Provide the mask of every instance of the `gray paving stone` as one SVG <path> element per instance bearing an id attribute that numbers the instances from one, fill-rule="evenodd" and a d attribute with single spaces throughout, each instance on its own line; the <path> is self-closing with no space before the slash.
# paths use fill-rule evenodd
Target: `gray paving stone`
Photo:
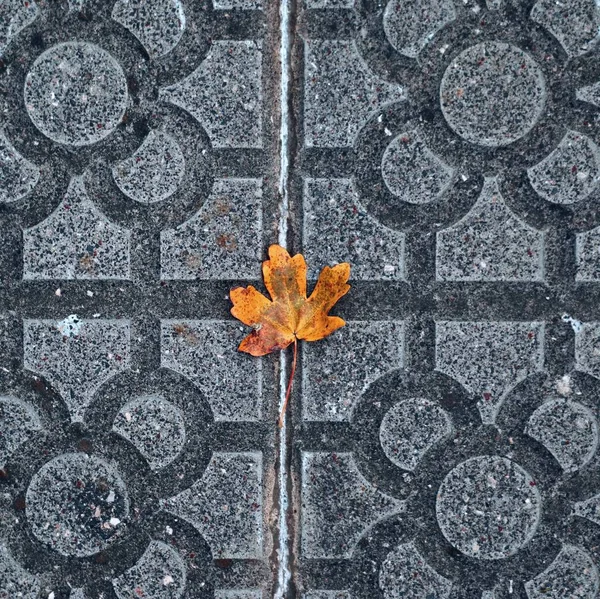
<path id="1" fill-rule="evenodd" d="M 412 543 L 399 545 L 387 555 L 379 573 L 379 585 L 382 590 L 385 599 L 420 599 L 424 597 L 435 597 L 441 599 L 448 599 L 453 584 L 430 567 Z"/>
<path id="2" fill-rule="evenodd" d="M 132 33 L 142 44 L 152 58 L 158 58 L 170 53 L 178 43 L 185 29 L 186 22 L 183 2 L 179 0 L 116 0 L 112 12 L 112 18 Z"/>
<path id="3" fill-rule="evenodd" d="M 402 367 L 404 363 L 404 323 L 391 321 L 350 322 L 324 342 L 304 345 L 302 354 L 303 414 L 304 420 L 343 421 L 351 418 L 353 409 L 360 397 L 373 382 L 388 372 Z"/>
<path id="4" fill-rule="evenodd" d="M 42 425 L 38 414 L 31 406 L 15 397 L 5 396 L 0 396 L 0 426 L 2 433 L 0 436 L 0 468 L 4 468 L 7 459 L 24 443 L 31 438 L 34 433 L 42 429 Z"/>
<path id="5" fill-rule="evenodd" d="M 124 482 L 113 466 L 98 458 L 80 453 L 68 453 L 57 457 L 45 464 L 33 477 L 27 491 L 26 504 L 28 521 L 34 535 L 43 543 L 63 555 L 82 557 L 96 554 L 120 537 L 126 528 L 129 515 L 129 497 Z"/>
<path id="6" fill-rule="evenodd" d="M 65 323 L 52 320 L 25 320 L 23 324 L 24 367 L 44 377 L 61 396 L 68 407 L 72 422 L 83 422 L 85 410 L 102 384 L 122 371 L 129 368 L 130 356 L 130 323 L 125 320 L 106 320 L 102 319 L 88 320 L 74 318 L 66 323 L 68 328 L 64 328 Z M 76 329 L 71 323 L 76 322 Z"/>
<path id="7" fill-rule="evenodd" d="M 204 394 L 212 409 L 216 421 L 254 421 L 261 419 L 262 362 L 237 352 L 237 347 L 242 337 L 243 327 L 231 322 L 219 321 L 165 320 L 161 322 L 161 365 L 183 375 L 194 383 Z"/>
<path id="8" fill-rule="evenodd" d="M 32 0 L 28 2 L 24 2 L 21 0 L 4 0 L 2 6 L 0 6 L 0 58 L 5 53 L 12 39 L 16 37 L 22 30 L 33 22 L 39 16 L 39 10 L 37 4 Z"/>
<path id="9" fill-rule="evenodd" d="M 164 509 L 177 516 L 190 522 L 205 539 L 210 547 L 214 559 L 260 559 L 264 553 L 262 506 L 262 458 L 260 453 L 214 453 L 201 479 L 190 488 L 164 502 Z"/>
<path id="10" fill-rule="evenodd" d="M 418 56 L 420 52 L 431 40 L 440 29 L 455 19 L 456 13 L 453 2 L 449 0 L 390 0 L 385 9 L 383 19 L 383 24 L 386 36 L 393 47 L 407 57 L 414 58 Z"/>
<path id="11" fill-rule="evenodd" d="M 152 541 L 145 552 L 136 564 L 121 576 L 113 580 L 113 587 L 119 599 L 136 599 L 140 597 L 147 597 L 151 599 L 178 599 L 183 596 L 186 585 L 186 570 L 182 559 L 176 550 L 162 542 Z"/>
<path id="12" fill-rule="evenodd" d="M 544 359 L 544 323 L 536 322 L 446 322 L 436 322 L 436 369 L 455 379 L 477 398 L 477 407 L 484 423 L 493 423 L 506 396 L 517 383 L 534 373 L 542 370 Z"/>
<path id="13" fill-rule="evenodd" d="M 372 72 L 362 58 L 354 41 L 309 39 L 305 41 L 304 101 L 305 105 L 304 128 L 304 142 L 306 147 L 340 147 L 352 145 L 359 131 L 367 121 L 386 105 L 405 100 L 406 94 L 401 86 L 384 81 Z"/>
<path id="14" fill-rule="evenodd" d="M 345 591 L 310 591 L 303 594 L 303 599 L 352 599 L 350 594 Z"/>
<path id="15" fill-rule="evenodd" d="M 405 503 L 383 493 L 369 483 L 361 474 L 351 453 L 311 452 L 304 452 L 302 458 L 302 524 L 301 553 L 306 558 L 350 558 L 361 536 L 378 522 L 405 511 Z"/>
<path id="16" fill-rule="evenodd" d="M 164 102 L 175 104 L 191 114 L 204 128 L 210 138 L 212 146 L 216 148 L 261 148 L 263 144 L 262 137 L 262 44 L 260 40 L 226 41 L 219 40 L 213 42 L 208 54 L 200 66 L 190 75 L 175 85 L 160 89 L 159 97 Z"/>
<path id="17" fill-rule="evenodd" d="M 26 196 L 34 189 L 38 182 L 40 174 L 39 168 L 34 164 L 29 161 L 16 151 L 4 134 L 0 130 L 0 202 L 14 202 Z"/>
<path id="18" fill-rule="evenodd" d="M 41 132 L 55 142 L 76 146 L 82 146 L 94 143 L 108 136 L 120 123 L 128 103 L 127 82 L 121 66 L 106 50 L 94 44 L 86 42 L 65 42 L 46 50 L 34 63 L 26 78 L 24 95 L 27 112 L 33 123 Z"/>
<path id="19" fill-rule="evenodd" d="M 495 178 L 486 178 L 480 197 L 467 215 L 456 224 L 437 233 L 436 260 L 436 277 L 442 281 L 544 281 L 544 233 L 535 229 L 524 222 L 508 208 L 500 192 Z"/>
<path id="20" fill-rule="evenodd" d="M 587 322 L 582 324 L 575 336 L 575 366 L 577 370 L 587 373 L 597 378 L 600 378 L 600 323 L 594 322 Z"/>
<path id="21" fill-rule="evenodd" d="M 223 589 L 215 591 L 215 599 L 262 599 L 263 595 L 262 590 L 228 590 Z"/>
<path id="22" fill-rule="evenodd" d="M 583 87 L 577 90 L 576 95 L 577 99 L 592 104 L 596 106 L 600 106 L 600 82 L 587 86 Z"/>
<path id="23" fill-rule="evenodd" d="M 557 204 L 571 204 L 582 200 L 589 196 L 597 187 L 600 180 L 600 150 L 594 142 L 585 136 L 573 131 L 569 131 L 555 150 L 539 164 L 528 170 L 529 178 L 533 187 L 544 199 Z"/>
<path id="24" fill-rule="evenodd" d="M 441 108 L 448 124 L 460 136 L 470 142 L 484 146 L 495 147 L 508 145 L 527 134 L 537 122 L 545 106 L 546 86 L 544 75 L 531 56 L 516 46 L 502 42 L 487 41 L 468 48 L 452 61 L 442 79 L 440 87 Z"/>
<path id="25" fill-rule="evenodd" d="M 600 494 L 584 501 L 575 503 L 573 507 L 573 513 L 594 523 L 600 525 Z"/>
<path id="26" fill-rule="evenodd" d="M 577 267 L 576 280 L 583 282 L 587 281 L 592 282 L 600 280 L 600 228 L 596 227 L 590 231 L 578 234 L 576 240 L 576 255 Z"/>
<path id="27" fill-rule="evenodd" d="M 86 599 L 85 593 L 83 589 L 82 588 L 78 588 L 76 589 L 72 589 L 70 595 L 69 599 Z"/>
<path id="28" fill-rule="evenodd" d="M 581 468 L 593 458 L 598 445 L 598 425 L 592 412 L 582 404 L 562 399 L 551 399 L 543 404 L 533 413 L 528 422 L 525 432 L 543 444 L 554 456 L 565 472 L 572 472 Z"/>
<path id="29" fill-rule="evenodd" d="M 101 213 L 88 197 L 82 177 L 74 177 L 71 181 L 65 196 L 54 212 L 43 221 L 23 232 L 23 278 L 28 280 L 39 279 L 67 280 L 72 279 L 130 279 L 130 231 L 112 223 Z"/>
<path id="30" fill-rule="evenodd" d="M 305 4 L 306 8 L 311 9 L 351 9 L 355 7 L 355 0 L 305 0 Z"/>
<path id="31" fill-rule="evenodd" d="M 565 545 L 553 563 L 543 572 L 525 585 L 526 592 L 529 599 L 547 598 L 554 599 L 560 599 L 564 597 L 573 597 L 592 598 L 596 596 L 600 585 L 600 581 L 597 568 L 587 552 L 579 548 L 569 545 Z"/>
<path id="32" fill-rule="evenodd" d="M 445 411 L 434 403 L 426 399 L 418 398 L 412 398 L 397 403 L 387 412 L 382 421 L 379 434 L 380 442 L 385 453 L 392 462 L 404 470 L 413 471 L 426 453 L 430 449 L 439 441 L 452 433 L 451 419 Z"/>
<path id="33" fill-rule="evenodd" d="M 258 179 L 217 179 L 214 184 L 211 194 L 198 213 L 175 229 L 161 231 L 161 279 L 167 280 L 259 278 L 262 253 L 262 181 Z"/>
<path id="34" fill-rule="evenodd" d="M 40 585 L 38 578 L 21 567 L 14 559 L 9 552 L 5 545 L 0 543 L 0 597 L 3 599 L 9 599 L 15 597 L 21 597 L 24 599 L 36 599 L 39 597 Z"/>
<path id="35" fill-rule="evenodd" d="M 263 0 L 213 0 L 213 5 L 216 10 L 263 10 Z"/>
<path id="36" fill-rule="evenodd" d="M 176 140 L 165 132 L 159 131 L 150 131 L 143 143 L 132 156 L 113 167 L 113 178 L 125 195 L 137 201 L 148 204 L 167 199 L 174 194 L 181 183 L 185 173 L 185 159 L 181 149 Z"/>
<path id="37" fill-rule="evenodd" d="M 113 424 L 113 430 L 131 442 L 145 458 L 152 469 L 157 470 L 163 468 L 174 460 L 182 450 L 186 440 L 184 415 L 179 408 L 163 398 L 158 396 L 146 396 L 136 398 L 122 407 Z"/>
<path id="38" fill-rule="evenodd" d="M 530 474 L 513 461 L 496 456 L 478 456 L 461 463 L 446 476 L 437 494 L 436 509 L 437 519 L 443 534 L 450 543 L 466 555 L 482 560 L 499 560 L 514 554 L 532 538 L 540 521 L 542 499 Z"/>
<path id="39" fill-rule="evenodd" d="M 403 280 L 405 272 L 404 262 L 405 240 L 403 233 L 388 228 L 376 221 L 362 206 L 351 181 L 347 179 L 310 179 L 305 182 L 304 196 L 303 251 L 308 264 L 308 278 L 317 279 L 322 266 L 346 262 L 351 264 L 350 280 Z"/>

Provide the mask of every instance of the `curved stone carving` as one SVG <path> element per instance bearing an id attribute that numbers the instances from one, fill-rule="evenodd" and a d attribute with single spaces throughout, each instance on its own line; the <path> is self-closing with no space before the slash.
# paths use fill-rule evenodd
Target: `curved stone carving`
<path id="1" fill-rule="evenodd" d="M 183 413 L 178 407 L 161 397 L 155 396 L 142 396 L 134 399 L 121 408 L 112 427 L 114 431 L 132 443 L 145 458 L 151 469 L 156 470 L 163 468 L 174 460 L 182 450 L 186 439 Z"/>
<path id="2" fill-rule="evenodd" d="M 26 196 L 34 189 L 38 182 L 40 174 L 40 171 L 38 167 L 19 154 L 6 137 L 2 131 L 0 131 L 0 202 L 11 202 L 16 201 Z"/>
<path id="3" fill-rule="evenodd" d="M 311 421 L 341 421 L 350 420 L 354 407 L 362 394 L 375 380 L 393 370 L 402 368 L 404 363 L 404 323 L 400 321 L 348 321 L 346 325 L 329 338 L 326 344 L 304 344 L 302 357 L 303 419 Z"/>
<path id="4" fill-rule="evenodd" d="M 131 157 L 114 166 L 112 172 L 114 180 L 123 193 L 132 199 L 145 204 L 153 203 L 166 199 L 175 193 L 183 178 L 185 171 L 185 159 L 180 147 L 174 138 L 163 132 L 152 130 L 141 145 Z"/>
<path id="5" fill-rule="evenodd" d="M 192 524 L 205 539 L 210 547 L 214 559 L 257 559 L 263 557 L 262 486 L 262 453 L 227 453 L 215 452 L 202 478 L 190 488 L 164 502 L 164 509 Z"/>
<path id="6" fill-rule="evenodd" d="M 593 561 L 588 553 L 582 549 L 571 545 L 564 545 L 556 558 L 546 570 L 525 584 L 525 589 L 529 599 L 563 599 L 569 597 L 581 597 L 581 599 L 594 599 L 597 595 L 600 584 L 598 571 Z"/>
<path id="7" fill-rule="evenodd" d="M 600 526 L 600 494 L 581 502 L 577 502 L 573 507 L 573 513 L 576 515 L 586 519 Z"/>
<path id="8" fill-rule="evenodd" d="M 544 403 L 532 414 L 525 429 L 525 433 L 543 444 L 557 460 L 565 472 L 574 472 L 581 468 L 593 458 L 598 445 L 598 425 L 593 413 L 586 407 L 579 403 L 560 399 L 553 399 Z M 567 438 L 568 444 L 564 443 Z"/>
<path id="9" fill-rule="evenodd" d="M 484 322 L 438 321 L 436 325 L 436 369 L 452 377 L 478 398 L 477 406 L 484 424 L 493 424 L 504 399 L 514 386 L 528 376 L 543 369 L 544 353 L 544 322 Z"/>
<path id="10" fill-rule="evenodd" d="M 426 399 L 412 398 L 400 402 L 393 406 L 386 414 L 382 421 L 379 433 L 380 442 L 385 453 L 392 462 L 404 470 L 413 471 L 424 456 L 436 443 L 450 434 L 452 430 L 451 420 L 447 413 L 436 404 Z"/>
<path id="11" fill-rule="evenodd" d="M 568 5 L 558 4 L 553 0 L 538 0 L 531 10 L 531 18 L 542 25 L 552 33 L 563 47 L 566 53 L 571 57 L 580 56 L 591 50 L 597 44 L 600 27 L 600 11 L 596 0 L 580 0 L 572 1 Z"/>
<path id="12" fill-rule="evenodd" d="M 592 104 L 596 106 L 600 107 L 600 81 L 593 84 L 582 88 L 576 91 L 576 96 L 578 100 Z"/>
<path id="13" fill-rule="evenodd" d="M 26 27 L 36 19 L 39 14 L 39 8 L 34 0 L 23 2 L 23 0 L 3 0 L 2 6 L 0 6 L 0 57 L 2 57 L 11 41 Z"/>
<path id="14" fill-rule="evenodd" d="M 486 178 L 481 194 L 472 209 L 462 219 L 452 226 L 437 233 L 436 258 L 436 278 L 441 281 L 544 281 L 544 233 L 535 229 L 524 222 L 509 209 L 499 191 L 496 178 Z"/>
<path id="15" fill-rule="evenodd" d="M 350 558 L 359 539 L 377 523 L 393 515 L 401 513 L 405 510 L 405 503 L 383 493 L 371 485 L 362 475 L 357 467 L 352 453 L 302 452 L 302 504 L 301 523 L 302 529 L 301 550 L 304 557 L 309 559 Z M 331 497 L 332 489 L 335 489 L 335 499 Z"/>
<path id="16" fill-rule="evenodd" d="M 421 51 L 445 25 L 456 19 L 456 12 L 452 0 L 390 0 L 385 9 L 383 19 L 383 25 L 386 36 L 393 47 L 402 54 L 410 58 L 416 58 Z"/>
<path id="17" fill-rule="evenodd" d="M 18 597 L 24 599 L 38 599 L 41 588 L 41 584 L 38 577 L 28 572 L 17 563 L 9 552 L 5 545 L 0 543 L 0 597 L 4 596 L 7 598 Z"/>
<path id="18" fill-rule="evenodd" d="M 416 129 L 399 135 L 388 145 L 382 159 L 382 174 L 384 181 L 390 192 L 403 201 L 415 204 L 424 204 L 438 199 L 453 184 L 455 169 L 442 162 L 426 145 L 421 139 Z"/>
<path id="19" fill-rule="evenodd" d="M 355 41 L 335 40 L 305 40 L 304 133 L 305 147 L 335 147 L 352 146 L 357 134 L 370 117 L 387 105 L 406 100 L 406 93 L 402 87 L 382 80 L 371 71 L 360 55 Z"/>
<path id="20" fill-rule="evenodd" d="M 23 232 L 24 241 L 23 254 L 23 276 L 24 280 L 46 279 L 77 280 L 96 279 L 130 279 L 130 231 L 119 227 L 108 220 L 95 206 L 89 198 L 85 189 L 82 177 L 74 177 L 71 181 L 64 199 L 52 214 L 43 221 Z"/>
<path id="21" fill-rule="evenodd" d="M 306 179 L 304 191 L 303 251 L 309 267 L 308 279 L 317 279 L 321 267 L 325 264 L 333 265 L 345 261 L 352 265 L 351 280 L 405 280 L 405 238 L 404 234 L 382 225 L 369 215 L 362 205 L 350 179 Z"/>
<path id="22" fill-rule="evenodd" d="M 451 581 L 443 577 L 430 567 L 412 543 L 398 545 L 393 551 L 388 554 L 382 564 L 379 576 L 379 584 L 385 599 L 423 599 L 431 597 L 438 599 L 448 599 L 453 586 Z"/>
<path id="23" fill-rule="evenodd" d="M 258 279 L 260 275 L 260 262 L 262 255 L 262 179 L 216 179 L 210 195 L 200 210 L 188 220 L 176 228 L 161 232 L 161 280 L 221 279 Z"/>
<path id="24" fill-rule="evenodd" d="M 246 40 L 242 41 L 213 41 L 207 56 L 199 67 L 186 78 L 174 85 L 160 89 L 159 98 L 163 101 L 177 105 L 192 115 L 206 131 L 214 148 L 261 148 L 263 144 L 262 135 L 262 42 L 257 40 Z"/>
<path id="25" fill-rule="evenodd" d="M 36 412 L 31 406 L 20 400 L 14 397 L 4 396 L 0 396 L 0 440 L 0 468 L 3 468 L 8 458 L 15 452 L 17 448 L 28 440 L 34 432 L 43 429 L 40 420 Z"/>
<path id="26" fill-rule="evenodd" d="M 158 58 L 170 53 L 178 43 L 185 29 L 186 23 L 183 3 L 179 0 L 117 0 L 113 8 L 112 15 L 113 19 L 131 32 L 140 42 L 152 58 Z"/>
<path id="27" fill-rule="evenodd" d="M 182 559 L 176 550 L 162 542 L 153 540 L 135 565 L 120 576 L 112 580 L 112 584 L 118 599 L 131 599 L 136 596 L 148 599 L 180 599 L 183 595 L 186 584 L 186 569 Z"/>
<path id="28" fill-rule="evenodd" d="M 78 320 L 76 332 L 66 332 L 61 323 L 51 320 L 24 320 L 23 342 L 24 346 L 24 367 L 45 377 L 60 394 L 68 407 L 73 422 L 83 422 L 85 410 L 102 384 L 122 371 L 129 368 L 130 354 L 130 323 L 125 320 L 96 320 Z"/>
<path id="29" fill-rule="evenodd" d="M 241 338 L 239 326 L 233 322 L 210 320 L 162 320 L 161 325 L 161 366 L 182 374 L 201 390 L 211 407 L 216 421 L 255 421 L 261 419 L 262 389 L 262 361 L 250 358 L 236 350 Z"/>
<path id="30" fill-rule="evenodd" d="M 589 196 L 597 187 L 600 180 L 600 148 L 589 138 L 577 132 L 569 131 L 554 151 L 540 163 L 528 169 L 529 179 L 533 187 L 540 196 L 553 203 L 569 205 L 582 200 Z"/>

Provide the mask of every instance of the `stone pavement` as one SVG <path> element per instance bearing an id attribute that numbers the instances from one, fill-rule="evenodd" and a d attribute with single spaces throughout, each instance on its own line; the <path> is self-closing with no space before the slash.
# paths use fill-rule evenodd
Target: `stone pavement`
<path id="1" fill-rule="evenodd" d="M 600 456 L 597 451 L 600 391 L 600 3 L 594 0 L 236 0 L 0 0 L 0 599 L 268 599 L 596 599 L 600 594 Z M 351 262 L 352 290 L 335 309 L 349 324 L 322 342 L 302 345 L 296 385 L 283 435 L 275 424 L 290 356 L 255 359 L 235 351 L 246 330 L 229 316 L 229 288 L 260 281 L 260 262 L 277 239 L 306 256 L 313 281 L 324 263 Z"/>

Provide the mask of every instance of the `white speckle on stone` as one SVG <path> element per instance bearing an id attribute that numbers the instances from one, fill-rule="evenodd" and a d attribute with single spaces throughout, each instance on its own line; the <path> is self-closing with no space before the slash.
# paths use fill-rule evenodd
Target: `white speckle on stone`
<path id="1" fill-rule="evenodd" d="M 173 534 L 173 530 L 170 526 L 166 526 L 165 529 L 166 534 L 171 535 Z"/>
<path id="2" fill-rule="evenodd" d="M 114 517 L 110 519 L 110 525 L 114 527 L 118 526 L 121 522 L 122 521 L 118 518 Z"/>
<path id="3" fill-rule="evenodd" d="M 68 337 L 78 336 L 82 324 L 80 318 L 75 314 L 73 314 L 56 324 L 56 328 L 61 332 L 63 336 Z"/>
<path id="4" fill-rule="evenodd" d="M 163 579 L 162 582 L 164 586 L 167 586 L 173 583 L 174 581 L 173 577 L 171 575 L 167 574 Z"/>
<path id="5" fill-rule="evenodd" d="M 565 313 L 562 317 L 563 322 L 569 323 L 573 329 L 574 333 L 580 333 L 583 327 L 582 322 L 578 320 Z"/>
<path id="6" fill-rule="evenodd" d="M 109 503 L 109 504 L 114 502 L 115 500 L 115 494 L 114 490 L 110 490 L 110 491 L 106 499 L 106 502 Z"/>
<path id="7" fill-rule="evenodd" d="M 556 388 L 557 392 L 561 395 L 566 396 L 572 393 L 571 382 L 571 378 L 568 374 L 563 376 L 558 380 L 556 384 Z"/>
<path id="8" fill-rule="evenodd" d="M 61 297 L 62 293 L 60 288 L 58 288 L 57 290 L 56 288 L 55 294 L 56 296 Z"/>
<path id="9" fill-rule="evenodd" d="M 87 290 L 86 293 L 87 296 L 89 297 L 93 297 L 94 293 L 91 290 Z"/>

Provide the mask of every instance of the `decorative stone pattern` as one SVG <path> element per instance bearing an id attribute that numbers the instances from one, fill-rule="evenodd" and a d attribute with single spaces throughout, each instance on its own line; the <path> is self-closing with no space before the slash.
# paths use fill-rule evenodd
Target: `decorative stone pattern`
<path id="1" fill-rule="evenodd" d="M 304 199 L 303 252 L 308 264 L 308 277 L 313 280 L 318 278 L 320 268 L 327 264 L 332 265 L 345 261 L 351 264 L 351 280 L 404 280 L 404 262 L 405 239 L 403 234 L 383 226 L 370 216 L 362 206 L 351 181 L 347 179 L 310 179 L 305 182 Z"/>
<path id="2" fill-rule="evenodd" d="M 598 445 L 598 427 L 596 419 L 591 411 L 580 403 L 558 399 L 551 399 L 540 406 L 531 416 L 525 431 L 530 436 L 542 443 L 552 454 L 566 472 L 573 472 L 581 468 L 593 458 Z"/>
<path id="3" fill-rule="evenodd" d="M 597 43 L 600 26 L 600 13 L 596 0 L 572 0 L 569 4 L 568 10 L 564 10 L 564 6 L 558 5 L 552 0 L 538 0 L 531 12 L 531 19 L 546 27 L 556 38 L 561 44 L 568 55 L 574 57 L 585 54 Z"/>
<path id="4" fill-rule="evenodd" d="M 41 585 L 37 577 L 23 569 L 13 558 L 4 544 L 0 543 L 0 597 L 3 599 L 9 599 L 13 597 L 20 597 L 24 599 L 38 599 Z"/>
<path id="5" fill-rule="evenodd" d="M 306 147 L 335 147 L 352 146 L 357 134 L 369 118 L 385 106 L 406 99 L 405 91 L 401 86 L 384 81 L 371 72 L 360 55 L 354 41 L 328 40 L 306 40 L 305 45 L 304 104 L 304 143 Z"/>
<path id="6" fill-rule="evenodd" d="M 425 399 L 411 398 L 398 403 L 389 410 L 382 421 L 379 434 L 380 441 L 383 449 L 388 458 L 399 467 L 408 471 L 413 471 L 430 448 L 452 432 L 452 426 L 450 418 L 446 412 L 434 403 Z"/>
<path id="7" fill-rule="evenodd" d="M 3 4 L 0 7 L 0 58 L 4 55 L 10 43 L 20 32 L 34 21 L 39 14 L 39 9 L 34 0 L 27 2 L 20 0 L 3 0 Z"/>
<path id="8" fill-rule="evenodd" d="M 579 548 L 569 545 L 564 545 L 561 551 L 552 564 L 543 572 L 525 585 L 526 592 L 529 599 L 562 599 L 566 597 L 579 597 L 592 599 L 597 596 L 600 581 L 597 568 L 588 553 Z"/>
<path id="9" fill-rule="evenodd" d="M 214 184 L 211 194 L 199 212 L 179 227 L 161 232 L 161 278 L 165 280 L 218 279 L 259 278 L 263 247 L 262 240 L 262 181 L 258 179 L 217 179 Z"/>
<path id="10" fill-rule="evenodd" d="M 0 203 L 5 202 L 14 202 L 26 196 L 34 189 L 38 182 L 40 174 L 39 168 L 18 153 L 4 134 L 0 130 Z"/>
<path id="11" fill-rule="evenodd" d="M 508 145 L 527 134 L 535 125 L 545 106 L 546 86 L 543 73 L 528 53 L 508 43 L 491 41 L 478 44 L 462 52 L 448 67 L 442 79 L 440 91 L 441 108 L 450 127 L 460 136 L 470 142 L 484 146 L 495 147 Z"/>
<path id="12" fill-rule="evenodd" d="M 385 599 L 419 599 L 431 597 L 445 599 L 449 597 L 452 587 L 452 583 L 440 575 L 428 565 L 412 543 L 399 545 L 387 555 L 382 565 L 379 576 L 379 584 Z"/>
<path id="13" fill-rule="evenodd" d="M 169 53 L 178 43 L 185 29 L 186 23 L 183 3 L 179 0 L 116 0 L 111 17 L 132 33 L 142 44 L 152 58 L 159 58 Z"/>
<path id="14" fill-rule="evenodd" d="M 448 541 L 463 553 L 474 558 L 489 560 L 498 560 L 514 554 L 532 538 L 540 519 L 541 507 L 541 497 L 531 476 L 517 464 L 505 458 L 494 456 L 478 456 L 458 465 L 446 476 L 438 492 L 436 504 L 437 519 L 442 532 Z"/>
<path id="15" fill-rule="evenodd" d="M 600 107 L 600 81 L 589 86 L 586 86 L 577 90 L 576 95 L 577 99 L 583 102 L 586 102 L 594 105 Z"/>
<path id="16" fill-rule="evenodd" d="M 63 555 L 81 557 L 94 555 L 106 547 L 117 538 L 124 529 L 129 513 L 129 499 L 125 485 L 113 466 L 98 458 L 81 453 L 63 454 L 46 463 L 34 476 L 27 490 L 26 501 L 27 519 L 33 533 L 40 541 Z"/>
<path id="17" fill-rule="evenodd" d="M 88 197 L 82 177 L 74 177 L 71 181 L 64 199 L 50 216 L 40 223 L 24 231 L 23 265 L 23 278 L 27 280 L 42 279 L 128 279 L 130 275 L 130 232 L 110 222 L 95 206 Z"/>
<path id="18" fill-rule="evenodd" d="M 357 468 L 353 455 L 349 453 L 304 452 L 302 458 L 302 505 L 301 524 L 302 528 L 301 551 L 304 558 L 350 558 L 359 539 L 377 522 L 403 512 L 405 508 L 404 503 L 381 492 L 366 481 Z"/>
<path id="19" fill-rule="evenodd" d="M 110 320 L 76 320 L 79 325 L 75 332 L 62 328 L 64 323 L 48 320 L 25 320 L 23 334 L 24 356 L 24 367 L 44 377 L 61 396 L 69 409 L 72 421 L 82 422 L 87 407 L 102 384 L 129 367 L 130 353 L 130 327 L 128 321 Z"/>
<path id="20" fill-rule="evenodd" d="M 532 185 L 539 195 L 551 202 L 559 204 L 572 204 L 588 197 L 597 187 L 600 180 L 600 149 L 590 138 L 573 131 L 569 131 L 555 150 L 539 164 L 529 169 L 528 174 Z"/>
<path id="21" fill-rule="evenodd" d="M 600 352 L 598 348 L 600 347 L 600 323 L 596 322 L 591 322 L 587 323 L 582 323 L 575 336 L 575 366 L 577 370 L 584 372 L 600 379 Z"/>
<path id="22" fill-rule="evenodd" d="M 590 521 L 600 526 L 600 495 L 596 495 L 588 500 L 574 504 L 573 509 L 573 513 Z"/>
<path id="23" fill-rule="evenodd" d="M 428 148 L 419 135 L 417 129 L 398 135 L 388 146 L 383 156 L 381 169 L 384 181 L 389 190 L 396 196 L 403 201 L 416 204 L 424 204 L 438 199 L 453 183 L 455 170 L 443 162 Z"/>
<path id="24" fill-rule="evenodd" d="M 260 559 L 263 555 L 262 486 L 262 456 L 258 453 L 220 453 L 215 452 L 202 478 L 189 489 L 164 502 L 164 509 L 190 522 L 206 540 L 210 548 L 214 559 Z"/>
<path id="25" fill-rule="evenodd" d="M 113 580 L 113 587 L 118 599 L 135 599 L 139 597 L 146 597 L 150 599 L 180 599 L 183 595 L 186 584 L 186 570 L 182 559 L 176 550 L 162 542 L 152 541 L 138 562 L 121 576 Z"/>
<path id="26" fill-rule="evenodd" d="M 486 178 L 480 197 L 467 215 L 454 225 L 437 233 L 436 260 L 437 279 L 443 281 L 542 281 L 544 277 L 544 234 L 525 223 L 508 208 L 500 192 L 495 178 Z"/>
<path id="27" fill-rule="evenodd" d="M 123 193 L 132 199 L 147 204 L 167 199 L 175 193 L 183 178 L 185 171 L 185 159 L 181 149 L 174 138 L 163 132 L 152 130 L 148 135 L 138 150 L 129 158 L 116 165 L 113 169 L 113 178 Z"/>
<path id="28" fill-rule="evenodd" d="M 0 446 L 0 468 L 4 468 L 6 462 L 17 449 L 30 438 L 37 431 L 41 430 L 42 426 L 38 415 L 32 407 L 24 402 L 14 397 L 6 396 L 0 396 Z"/>
<path id="29" fill-rule="evenodd" d="M 440 29 L 455 19 L 456 13 L 452 0 L 390 0 L 384 12 L 383 23 L 386 36 L 393 47 L 402 54 L 410 58 L 416 58 L 420 52 L 424 48 Z"/>
<path id="30" fill-rule="evenodd" d="M 388 372 L 402 367 L 404 360 L 404 326 L 402 322 L 352 321 L 319 344 L 304 344 L 302 357 L 303 420 L 345 421 L 351 418 L 353 407 L 370 384 Z"/>
<path id="31" fill-rule="evenodd" d="M 108 52 L 96 45 L 86 42 L 66 42 L 48 49 L 34 63 L 25 80 L 25 106 L 34 125 L 46 136 L 57 143 L 78 146 L 93 144 L 107 137 L 120 123 L 128 103 L 127 83 L 122 68 Z"/>
<path id="32" fill-rule="evenodd" d="M 448 322 L 436 322 L 436 369 L 457 380 L 471 393 L 477 397 L 477 406 L 484 423 L 492 424 L 506 396 L 516 384 L 543 368 L 544 323 L 536 322 Z"/>
<path id="33" fill-rule="evenodd" d="M 205 129 L 214 148 L 262 148 L 262 42 L 246 40 L 244 41 L 214 41 L 204 61 L 191 75 L 174 85 L 160 90 L 159 97 L 162 101 L 174 104 L 189 112 Z"/>
<path id="34" fill-rule="evenodd" d="M 237 347 L 243 336 L 243 328 L 231 322 L 218 321 L 164 320 L 161 323 L 161 365 L 183 375 L 194 383 L 205 396 L 211 407 L 216 421 L 253 421 L 261 418 L 262 371 L 261 362 L 237 351 Z"/>
<path id="35" fill-rule="evenodd" d="M 156 396 L 143 396 L 128 402 L 119 412 L 113 425 L 113 430 L 131 442 L 145 458 L 152 469 L 157 470 L 163 468 L 174 460 L 182 450 L 186 440 L 184 416 L 180 409 L 163 398 Z"/>
<path id="36" fill-rule="evenodd" d="M 600 226 L 586 232 L 577 235 L 576 240 L 576 255 L 577 267 L 576 280 L 582 282 L 594 282 L 600 280 Z"/>

